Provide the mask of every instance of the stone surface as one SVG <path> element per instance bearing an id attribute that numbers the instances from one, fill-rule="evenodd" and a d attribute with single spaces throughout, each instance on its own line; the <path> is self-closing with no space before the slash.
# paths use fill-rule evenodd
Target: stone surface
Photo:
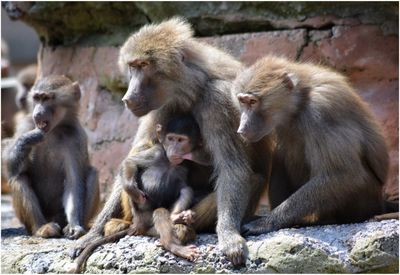
<path id="1" fill-rule="evenodd" d="M 249 249 L 249 257 L 244 267 L 236 268 L 222 255 L 218 248 L 216 235 L 210 234 L 201 234 L 194 243 L 199 247 L 200 257 L 193 263 L 175 256 L 161 248 L 155 238 L 137 236 L 125 237 L 118 242 L 99 247 L 87 260 L 86 273 L 244 273 L 363 273 L 370 272 L 399 273 L 399 222 L 395 220 L 386 221 L 344 225 L 333 225 L 281 230 L 260 236 L 246 238 Z M 24 231 L 20 229 L 2 229 L 1 263 L 1 273 L 63 273 L 68 272 L 74 262 L 67 254 L 67 250 L 73 246 L 73 241 L 62 239 L 51 239 L 47 240 L 24 235 Z"/>
<path id="2" fill-rule="evenodd" d="M 319 2 L 239 2 L 143 2 L 55 2 L 51 3 L 41 2 L 14 2 L 2 4 L 11 18 L 23 20 L 33 26 L 43 40 L 52 45 L 69 45 L 79 43 L 87 45 L 117 45 L 123 42 L 128 34 L 143 24 L 149 22 L 157 22 L 177 15 L 185 17 L 194 25 L 197 35 L 206 36 L 217 34 L 252 32 L 300 28 L 324 28 L 336 25 L 366 23 L 380 24 L 387 32 L 398 32 L 398 3 L 366 2 L 361 5 L 357 3 Z"/>
<path id="3" fill-rule="evenodd" d="M 247 237 L 247 243 L 249 250 L 249 257 L 244 267 L 234 268 L 221 253 L 218 248 L 216 234 L 200 234 L 195 243 L 200 251 L 200 257 L 193 263 L 175 256 L 161 248 L 157 239 L 139 236 L 122 238 L 119 242 L 99 247 L 89 258 L 87 262 L 86 273 L 223 273 L 364 273 L 368 272 L 383 273 L 395 273 L 399 271 L 399 221 L 393 220 L 378 222 L 368 222 L 356 224 L 319 226 L 300 228 L 285 229 L 259 236 Z M 2 195 L 1 220 L 1 273 L 67 273 L 74 263 L 67 253 L 74 244 L 73 241 L 65 239 L 43 239 L 35 237 L 29 237 L 16 218 L 11 206 L 11 195 Z"/>

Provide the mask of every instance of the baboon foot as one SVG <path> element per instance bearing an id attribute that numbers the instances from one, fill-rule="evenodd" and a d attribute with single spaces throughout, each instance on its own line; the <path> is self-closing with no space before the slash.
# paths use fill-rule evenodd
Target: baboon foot
<path id="1" fill-rule="evenodd" d="M 273 223 L 268 221 L 264 216 L 260 218 L 243 225 L 241 228 L 241 233 L 245 236 L 254 235 L 258 235 L 268 233 L 279 229 L 278 227 L 274 226 L 274 224 Z"/>
<path id="2" fill-rule="evenodd" d="M 181 257 L 189 260 L 190 261 L 195 261 L 199 256 L 199 252 L 198 248 L 194 245 L 183 246 L 174 244 L 171 244 L 168 250 L 169 250 L 174 254 Z"/>
<path id="3" fill-rule="evenodd" d="M 78 225 L 74 225 L 68 224 L 65 228 L 64 226 L 63 232 L 64 236 L 65 236 L 70 239 L 77 239 L 84 235 L 86 232 L 86 231 L 83 227 Z"/>
<path id="4" fill-rule="evenodd" d="M 41 226 L 35 233 L 34 235 L 38 237 L 47 238 L 54 238 L 61 237 L 61 228 L 58 224 L 54 222 L 50 222 Z"/>

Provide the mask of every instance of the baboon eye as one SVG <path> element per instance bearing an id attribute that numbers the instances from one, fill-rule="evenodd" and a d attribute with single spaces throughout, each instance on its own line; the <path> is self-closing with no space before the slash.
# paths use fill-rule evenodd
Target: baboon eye
<path id="1" fill-rule="evenodd" d="M 178 138 L 178 142 L 182 142 L 184 140 L 182 138 Z"/>
<path id="2" fill-rule="evenodd" d="M 253 99 L 252 98 L 249 102 L 250 105 L 253 105 L 257 103 L 257 100 Z"/>
<path id="3" fill-rule="evenodd" d="M 148 66 L 149 65 L 151 64 L 147 61 L 142 61 L 139 63 L 139 67 L 144 68 Z"/>
<path id="4" fill-rule="evenodd" d="M 34 94 L 33 96 L 33 100 L 38 101 L 40 100 L 40 95 L 38 94 Z"/>

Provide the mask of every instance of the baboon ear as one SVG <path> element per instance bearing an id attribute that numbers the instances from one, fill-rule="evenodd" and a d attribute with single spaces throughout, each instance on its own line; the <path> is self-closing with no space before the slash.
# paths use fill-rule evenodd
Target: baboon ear
<path id="1" fill-rule="evenodd" d="M 156 124 L 156 134 L 158 139 L 161 144 L 162 142 L 162 125 L 158 124 Z"/>
<path id="2" fill-rule="evenodd" d="M 298 78 L 294 73 L 288 72 L 290 73 L 285 73 L 284 77 L 288 88 L 290 89 L 294 89 L 297 85 L 298 83 Z"/>
<path id="3" fill-rule="evenodd" d="M 80 87 L 78 82 L 74 82 L 72 85 L 73 89 L 73 94 L 75 98 L 77 101 L 80 100 L 81 96 L 81 92 Z"/>

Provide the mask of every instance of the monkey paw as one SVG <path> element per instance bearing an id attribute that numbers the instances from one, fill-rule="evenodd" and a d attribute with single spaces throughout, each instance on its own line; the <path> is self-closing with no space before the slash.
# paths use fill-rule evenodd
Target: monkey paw
<path id="1" fill-rule="evenodd" d="M 220 249 L 232 264 L 236 266 L 244 264 L 247 258 L 248 253 L 248 249 L 246 244 L 246 240 L 237 233 L 225 233 L 224 236 L 219 236 L 219 245 Z"/>
<path id="2" fill-rule="evenodd" d="M 61 228 L 58 224 L 54 222 L 50 222 L 50 223 L 45 224 L 38 229 L 35 233 L 34 235 L 38 237 L 47 238 L 53 238 L 60 237 L 61 235 Z"/>
<path id="3" fill-rule="evenodd" d="M 41 130 L 37 128 L 34 129 L 24 134 L 19 138 L 22 139 L 23 139 L 26 144 L 29 145 L 34 145 L 39 143 L 43 141 L 44 139 L 44 132 Z"/>
<path id="4" fill-rule="evenodd" d="M 258 235 L 268 233 L 279 229 L 271 222 L 270 222 L 264 217 L 263 217 L 246 224 L 241 227 L 241 233 L 245 236 L 254 235 Z"/>
<path id="5" fill-rule="evenodd" d="M 198 248 L 194 245 L 190 245 L 184 246 L 173 243 L 164 246 L 164 248 L 170 251 L 174 254 L 178 256 L 189 260 L 190 261 L 195 261 L 199 256 L 199 252 Z"/>
<path id="6" fill-rule="evenodd" d="M 183 246 L 180 251 L 182 255 L 180 255 L 180 256 L 185 258 L 192 262 L 196 260 L 199 256 L 199 252 L 198 248 L 194 245 L 189 245 L 187 246 Z"/>
<path id="7" fill-rule="evenodd" d="M 78 225 L 74 225 L 68 224 L 65 228 L 64 226 L 63 232 L 64 236 L 65 236 L 70 239 L 77 239 L 82 236 L 86 233 L 85 229 L 82 226 Z"/>
<path id="8" fill-rule="evenodd" d="M 174 224 L 184 224 L 189 225 L 194 223 L 195 219 L 195 212 L 191 210 L 186 210 L 176 214 L 171 214 L 171 219 Z"/>

